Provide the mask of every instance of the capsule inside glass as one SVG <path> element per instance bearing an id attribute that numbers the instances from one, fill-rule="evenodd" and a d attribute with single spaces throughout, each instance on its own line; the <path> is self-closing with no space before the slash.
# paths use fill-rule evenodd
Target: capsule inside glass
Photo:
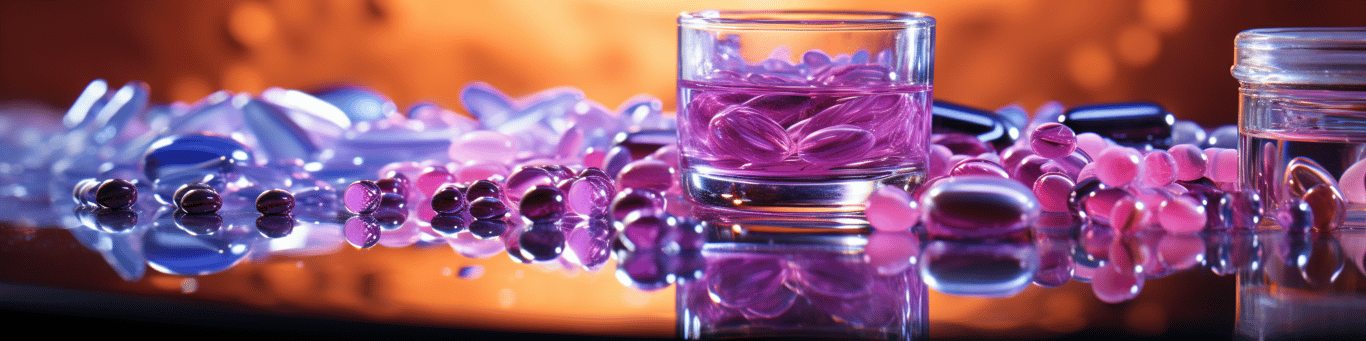
<path id="1" fill-rule="evenodd" d="M 930 133 L 930 107 L 932 98 L 934 19 L 921 13 L 792 11 L 706 11 L 682 14 L 679 19 L 678 120 L 681 174 L 686 196 L 701 206 L 724 210 L 789 213 L 856 212 L 877 187 L 890 184 L 911 191 L 924 180 Z"/>

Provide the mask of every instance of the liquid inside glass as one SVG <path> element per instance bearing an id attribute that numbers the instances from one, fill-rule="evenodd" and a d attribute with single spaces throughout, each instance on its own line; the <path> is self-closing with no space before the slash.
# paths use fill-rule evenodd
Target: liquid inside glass
<path id="1" fill-rule="evenodd" d="M 1343 227 L 1366 227 L 1366 160 L 1366 112 L 1366 86 L 1262 86 L 1244 87 L 1241 106 L 1240 177 L 1242 183 L 1262 196 L 1264 215 L 1273 217 L 1285 203 L 1296 198 L 1296 190 L 1287 177 L 1287 171 L 1304 173 L 1316 168 L 1336 182 L 1348 209 Z M 1263 219 L 1263 222 L 1274 223 L 1274 219 Z"/>
<path id="2" fill-rule="evenodd" d="M 683 176 L 690 196 L 699 203 L 750 210 L 801 211 L 808 208 L 819 211 L 858 210 L 871 192 L 884 183 L 910 189 L 923 180 L 930 129 L 929 122 L 931 87 L 921 85 L 878 85 L 835 87 L 784 86 L 680 81 L 680 109 L 678 114 Z"/>

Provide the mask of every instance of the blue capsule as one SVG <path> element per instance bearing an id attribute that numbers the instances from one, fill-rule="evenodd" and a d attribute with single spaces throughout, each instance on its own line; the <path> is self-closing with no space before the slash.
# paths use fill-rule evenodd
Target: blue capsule
<path id="1" fill-rule="evenodd" d="M 1020 128 L 1009 120 L 996 113 L 990 111 L 947 102 L 940 100 L 935 100 L 932 107 L 932 119 L 933 133 L 937 134 L 958 133 L 972 135 L 982 141 L 992 144 L 997 150 L 1001 150 L 1013 144 L 1020 135 Z"/>
<path id="2" fill-rule="evenodd" d="M 149 181 L 154 181 L 163 176 L 190 170 L 210 171 L 221 173 L 231 173 L 237 164 L 254 164 L 251 151 L 243 144 L 230 138 L 211 135 L 181 135 L 162 138 L 151 145 L 144 157 L 143 169 Z"/>
<path id="3" fill-rule="evenodd" d="M 1117 143 L 1129 146 L 1137 146 L 1150 145 L 1155 148 L 1165 149 L 1170 147 L 1175 116 L 1158 105 L 1153 103 L 1136 102 L 1138 103 L 1125 103 L 1090 105 L 1071 108 L 1059 117 L 1059 122 L 1067 126 L 1078 134 L 1090 132 L 1109 138 Z"/>

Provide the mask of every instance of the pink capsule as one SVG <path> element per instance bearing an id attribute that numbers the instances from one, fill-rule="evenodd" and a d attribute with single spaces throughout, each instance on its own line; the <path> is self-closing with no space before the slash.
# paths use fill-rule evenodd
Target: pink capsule
<path id="1" fill-rule="evenodd" d="M 1172 183 L 1176 180 L 1177 166 L 1175 159 L 1168 152 L 1160 150 L 1154 150 L 1143 157 L 1143 173 L 1141 179 L 1141 184 L 1150 188 L 1162 187 Z"/>
<path id="2" fill-rule="evenodd" d="M 1205 208 L 1190 197 L 1184 196 L 1177 196 L 1164 201 L 1158 212 L 1159 221 L 1164 229 L 1172 233 L 1193 233 L 1198 232 L 1204 229 L 1207 219 Z"/>
<path id="3" fill-rule="evenodd" d="M 1074 132 L 1068 127 L 1059 123 L 1053 122 L 1041 124 L 1034 129 L 1030 135 L 1030 145 L 1035 154 L 1047 158 L 1052 159 L 1064 156 L 1070 154 L 1077 148 L 1078 140 Z"/>
<path id="4" fill-rule="evenodd" d="M 1218 183 L 1232 183 L 1238 181 L 1238 160 L 1239 156 L 1236 149 L 1219 149 L 1210 160 L 1209 165 L 1206 172 L 1206 176 Z"/>
<path id="5" fill-rule="evenodd" d="M 1104 138 L 1097 134 L 1087 132 L 1089 133 L 1076 134 L 1077 143 L 1077 148 L 1085 152 L 1086 154 L 1094 157 L 1099 155 L 1105 148 L 1109 147 L 1109 145 Z"/>
<path id="6" fill-rule="evenodd" d="M 1034 154 L 1031 150 L 1023 145 L 1014 145 L 1004 149 L 999 155 L 1001 160 L 1000 163 L 1004 168 L 1010 170 L 1015 169 L 1024 158 Z"/>
<path id="7" fill-rule="evenodd" d="M 1069 196 L 1075 184 L 1071 179 L 1065 175 L 1060 173 L 1048 173 L 1039 177 L 1034 183 L 1032 187 L 1033 192 L 1039 201 L 1041 207 L 1044 212 L 1069 212 Z"/>
<path id="8" fill-rule="evenodd" d="M 1169 154 L 1173 157 L 1178 169 L 1176 179 L 1182 181 L 1190 181 L 1198 179 L 1204 176 L 1208 161 L 1203 151 L 1194 145 L 1184 144 L 1179 144 L 1168 149 Z"/>
<path id="9" fill-rule="evenodd" d="M 1100 223 L 1107 224 L 1111 222 L 1111 214 L 1116 204 L 1122 199 L 1130 196 L 1120 188 L 1108 188 L 1095 191 L 1088 195 L 1083 202 L 1084 208 L 1089 217 Z"/>
<path id="10" fill-rule="evenodd" d="M 1006 170 L 999 165 L 991 161 L 973 158 L 960 162 L 951 169 L 949 173 L 950 176 L 979 175 L 983 175 L 994 176 L 1002 178 L 1010 178 Z"/>
<path id="11" fill-rule="evenodd" d="M 953 155 L 952 151 L 944 146 L 935 144 L 930 146 L 928 155 L 927 178 L 934 178 L 947 175 L 952 165 L 948 161 Z"/>
<path id="12" fill-rule="evenodd" d="M 1109 214 L 1110 222 L 1110 226 L 1115 229 L 1117 233 L 1126 233 L 1135 231 L 1144 226 L 1150 220 L 1149 216 L 1151 212 L 1144 201 L 1134 196 L 1127 196 L 1115 202 L 1114 206 Z"/>
<path id="13" fill-rule="evenodd" d="M 1136 150 L 1125 147 L 1116 146 L 1109 147 L 1102 151 L 1096 161 L 1096 176 L 1104 183 L 1111 186 L 1117 187 L 1126 185 L 1133 181 L 1139 172 L 1140 168 L 1140 153 Z"/>
<path id="14" fill-rule="evenodd" d="M 419 176 L 414 181 L 414 186 L 422 196 L 430 196 L 443 184 L 455 182 L 456 178 L 445 166 L 436 165 L 429 167 Z"/>
<path id="15" fill-rule="evenodd" d="M 918 203 L 907 193 L 901 189 L 894 186 L 882 186 L 872 194 L 866 204 L 865 216 L 871 225 L 879 231 L 906 231 L 918 223 L 920 213 Z"/>

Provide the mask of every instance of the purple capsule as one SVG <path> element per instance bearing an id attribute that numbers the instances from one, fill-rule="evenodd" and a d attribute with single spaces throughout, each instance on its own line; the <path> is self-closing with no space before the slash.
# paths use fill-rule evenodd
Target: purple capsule
<path id="1" fill-rule="evenodd" d="M 295 199 L 292 194 L 287 191 L 279 189 L 274 189 L 260 193 L 255 202 L 256 208 L 258 212 L 269 215 L 274 214 L 289 214 L 293 209 L 295 205 Z"/>
<path id="2" fill-rule="evenodd" d="M 569 186 L 569 190 L 565 192 L 567 203 L 570 209 L 576 213 L 589 216 L 600 215 L 607 211 L 616 192 L 615 188 L 609 180 L 605 180 L 605 174 L 601 176 L 593 175 L 586 175 L 592 170 L 597 170 L 591 167 L 589 171 L 585 171 L 579 178 L 572 180 Z"/>
<path id="3" fill-rule="evenodd" d="M 1074 180 L 1079 178 L 1078 177 L 1087 166 L 1093 164 L 1092 159 L 1084 152 L 1079 149 L 1074 152 L 1064 156 L 1050 160 L 1043 165 L 1041 169 L 1047 172 L 1059 172 L 1067 175 Z"/>
<path id="4" fill-rule="evenodd" d="M 95 200 L 101 207 L 112 209 L 121 209 L 131 207 L 137 200 L 138 192 L 136 186 L 132 183 L 126 180 L 120 179 L 110 179 L 101 183 L 95 190 Z"/>
<path id="5" fill-rule="evenodd" d="M 1308 202 L 1295 198 L 1281 205 L 1275 217 L 1276 222 L 1284 229 L 1289 232 L 1300 233 L 1310 231 L 1314 220 L 1314 213 L 1312 208 Z"/>
<path id="6" fill-rule="evenodd" d="M 663 192 L 668 190 L 674 186 L 676 181 L 675 171 L 662 161 L 650 159 L 643 159 L 631 163 L 624 167 L 618 176 L 617 183 L 621 188 L 640 188 Z"/>
<path id="7" fill-rule="evenodd" d="M 378 185 L 383 193 L 391 193 L 407 197 L 412 185 L 410 180 L 403 174 L 394 170 L 389 177 L 376 181 L 377 187 Z"/>
<path id="8" fill-rule="evenodd" d="M 469 212 L 471 216 L 477 219 L 484 220 L 500 218 L 508 213 L 507 206 L 501 200 L 496 197 L 485 196 L 477 198 L 469 203 Z"/>
<path id="9" fill-rule="evenodd" d="M 1021 145 L 1013 145 L 1002 150 L 999 156 L 1001 160 L 1000 164 L 1007 170 L 1012 170 L 1016 168 L 1024 158 L 1035 154 L 1028 148 Z"/>
<path id="10" fill-rule="evenodd" d="M 199 189 L 193 189 L 185 193 L 180 202 L 180 209 L 185 212 L 199 214 L 217 212 L 222 206 L 222 198 L 215 192 L 211 190 Z"/>
<path id="11" fill-rule="evenodd" d="M 511 201 L 515 202 L 520 199 L 525 192 L 536 186 L 554 184 L 554 177 L 545 169 L 538 166 L 522 166 L 509 175 L 505 183 L 507 196 Z"/>
<path id="12" fill-rule="evenodd" d="M 381 197 L 381 193 L 379 188 L 373 181 L 367 180 L 361 180 L 352 183 L 348 186 L 343 194 L 343 202 L 346 208 L 351 212 L 357 214 L 366 214 L 374 212 L 378 208 Z"/>
<path id="13" fill-rule="evenodd" d="M 181 186 L 174 194 L 172 204 L 179 206 L 184 194 L 191 190 L 196 189 L 214 190 L 214 188 L 208 184 L 198 183 L 192 183 Z"/>
<path id="14" fill-rule="evenodd" d="M 613 218 L 618 221 L 627 221 L 629 217 L 634 217 L 653 216 L 664 212 L 665 200 L 661 193 L 647 189 L 627 188 L 619 192 L 612 202 L 611 211 Z"/>
<path id="15" fill-rule="evenodd" d="M 1068 127 L 1059 123 L 1045 123 L 1035 128 L 1030 135 L 1030 145 L 1035 154 L 1047 158 L 1052 159 L 1064 156 L 1071 153 L 1076 149 L 1077 141 L 1075 133 Z"/>
<path id="16" fill-rule="evenodd" d="M 814 164 L 823 164 L 840 165 L 861 159 L 875 147 L 876 137 L 868 131 L 852 125 L 838 125 L 815 131 L 808 135 L 797 144 L 797 154 L 801 159 Z"/>
<path id="17" fill-rule="evenodd" d="M 495 182 L 487 180 L 479 180 L 470 185 L 466 190 L 466 200 L 472 202 L 483 197 L 490 197 L 501 200 L 503 191 L 501 187 Z"/>
<path id="18" fill-rule="evenodd" d="M 520 211 L 523 216 L 534 222 L 543 222 L 552 221 L 560 218 L 566 210 L 565 197 L 563 193 L 557 188 L 552 186 L 539 185 L 526 192 L 520 203 Z"/>
<path id="19" fill-rule="evenodd" d="M 783 160 L 790 154 L 793 144 L 784 129 L 770 118 L 750 108 L 737 106 L 723 111 L 713 118 L 709 124 L 709 130 L 713 135 L 710 140 L 711 144 L 721 150 L 725 150 L 729 156 L 756 163 L 775 162 Z"/>
<path id="20" fill-rule="evenodd" d="M 961 237 L 982 237 L 1002 235 L 1025 229 L 1039 215 L 1040 209 L 1038 202 L 1030 189 L 1013 180 L 987 176 L 963 176 L 936 183 L 924 193 L 922 204 L 922 220 L 933 234 L 938 235 Z"/>
<path id="21" fill-rule="evenodd" d="M 1262 204 L 1260 196 L 1256 193 L 1251 191 L 1237 191 L 1235 192 L 1227 192 L 1221 197 L 1221 201 L 1219 205 L 1222 220 L 1225 225 L 1231 227 L 1243 227 L 1247 228 L 1256 227 L 1260 221 L 1262 214 Z"/>
<path id="22" fill-rule="evenodd" d="M 431 204 L 433 211 L 440 214 L 457 214 L 466 209 L 468 203 L 465 194 L 458 186 L 452 184 L 448 184 L 443 186 L 432 195 Z"/>
<path id="23" fill-rule="evenodd" d="M 620 225 L 621 235 L 627 243 L 628 250 L 639 252 L 643 250 L 658 249 L 662 248 L 668 239 L 668 234 L 675 228 L 676 224 L 675 219 L 655 216 L 643 216 Z"/>
<path id="24" fill-rule="evenodd" d="M 374 218 L 366 215 L 350 217 L 344 224 L 343 233 L 347 242 L 358 248 L 364 249 L 372 247 L 378 243 L 380 237 L 381 231 L 379 224 Z"/>

